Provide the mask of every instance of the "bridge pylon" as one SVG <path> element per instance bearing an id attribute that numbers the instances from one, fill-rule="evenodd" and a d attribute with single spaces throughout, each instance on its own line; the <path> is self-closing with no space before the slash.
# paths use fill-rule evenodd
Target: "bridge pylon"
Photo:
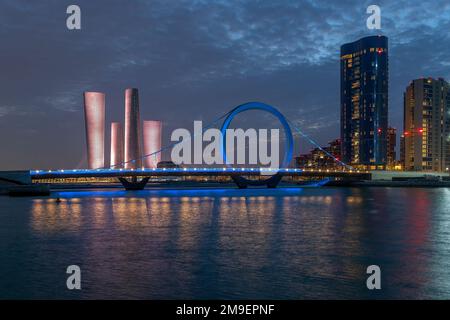
<path id="1" fill-rule="evenodd" d="M 125 178 L 121 177 L 119 177 L 119 180 L 122 184 L 124 188 L 128 191 L 130 191 L 143 190 L 148 182 L 150 177 L 144 177 L 142 180 L 138 181 L 136 176 L 135 176 L 133 177 L 132 177 L 131 181 L 129 181 Z"/>
<path id="2" fill-rule="evenodd" d="M 269 188 L 276 188 L 283 176 L 279 173 L 275 174 L 269 178 L 264 180 L 250 180 L 243 177 L 239 175 L 231 175 L 233 182 L 237 185 L 239 189 L 244 189 L 248 187 L 249 186 L 266 186 Z"/>

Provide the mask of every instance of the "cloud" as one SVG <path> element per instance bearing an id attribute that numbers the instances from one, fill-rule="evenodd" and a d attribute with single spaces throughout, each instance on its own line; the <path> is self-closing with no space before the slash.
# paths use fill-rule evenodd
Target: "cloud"
<path id="1" fill-rule="evenodd" d="M 0 106 L 0 117 L 3 117 L 9 114 L 14 113 L 17 109 L 16 107 L 12 106 Z"/>
<path id="2" fill-rule="evenodd" d="M 39 113 L 36 109 L 28 107 L 25 107 L 21 106 L 21 107 L 17 106 L 3 105 L 5 106 L 0 106 L 0 117 L 14 116 L 21 116 L 19 117 L 28 116 L 33 116 L 39 114 Z"/>

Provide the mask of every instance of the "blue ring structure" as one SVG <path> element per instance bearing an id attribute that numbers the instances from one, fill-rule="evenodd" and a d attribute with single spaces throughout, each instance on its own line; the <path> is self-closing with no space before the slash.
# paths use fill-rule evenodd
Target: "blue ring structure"
<path id="1" fill-rule="evenodd" d="M 278 118 L 284 129 L 285 137 L 285 151 L 283 160 L 281 164 L 280 169 L 288 167 L 292 159 L 294 142 L 291 129 L 285 117 L 275 108 L 267 104 L 259 102 L 249 102 L 238 106 L 229 112 L 222 125 L 221 129 L 222 137 L 224 137 L 222 144 L 222 154 L 225 165 L 227 163 L 226 154 L 226 131 L 235 116 L 240 113 L 251 110 L 259 110 L 267 112 Z M 267 179 L 258 181 L 250 180 L 238 175 L 232 177 L 235 183 L 241 188 L 245 188 L 249 185 L 256 186 L 266 185 L 269 187 L 275 187 L 281 179 L 281 174 L 278 172 Z"/>

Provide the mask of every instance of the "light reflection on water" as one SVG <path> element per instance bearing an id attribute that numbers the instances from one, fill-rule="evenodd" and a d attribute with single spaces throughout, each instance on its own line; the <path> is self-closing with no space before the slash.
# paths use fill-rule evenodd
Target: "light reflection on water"
<path id="1" fill-rule="evenodd" d="M 121 191 L 84 191 L 59 193 L 60 203 L 55 198 L 27 199 L 0 198 L 0 259 L 7 262 L 0 267 L 0 297 L 15 298 L 288 298 L 450 298 L 450 191 L 446 189 L 411 189 L 389 188 L 355 189 L 281 189 L 248 189 L 148 190 L 128 193 Z M 74 293 L 65 289 L 65 267 L 76 263 L 82 268 L 83 290 Z M 381 265 L 382 273 L 382 291 L 367 291 L 365 268 L 371 264 Z"/>

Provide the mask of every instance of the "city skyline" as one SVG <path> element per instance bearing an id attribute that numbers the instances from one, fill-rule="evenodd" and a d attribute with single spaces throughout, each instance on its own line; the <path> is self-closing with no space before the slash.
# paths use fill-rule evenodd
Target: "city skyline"
<path id="1" fill-rule="evenodd" d="M 94 0 L 60 1 L 2 0 L 0 6 L 0 68 L 4 77 L 0 77 L 0 236 L 3 244 L 0 250 L 0 299 L 7 301 L 100 301 L 142 300 L 150 312 L 178 318 L 289 318 L 304 305 L 339 301 L 450 300 L 450 215 L 450 34 L 450 2 L 446 0 L 381 1 L 270 0 L 133 0 Z"/>
<path id="2" fill-rule="evenodd" d="M 444 29 L 449 25 L 445 2 L 414 6 L 403 12 L 405 5 L 382 2 L 383 22 L 381 31 L 368 31 L 365 25 L 365 4 L 340 4 L 333 14 L 317 2 L 301 3 L 265 4 L 255 9 L 249 4 L 241 5 L 241 13 L 235 13 L 232 9 L 236 3 L 210 4 L 173 4 L 160 11 L 156 1 L 151 7 L 140 1 L 132 8 L 124 8 L 117 2 L 109 2 L 110 13 L 116 12 L 120 29 L 112 29 L 109 37 L 104 32 L 113 25 L 101 15 L 101 4 L 78 1 L 83 10 L 83 28 L 76 34 L 57 27 L 60 21 L 45 4 L 30 4 L 20 9 L 12 2 L 5 2 L 2 13 L 6 26 L 3 31 L 6 47 L 2 67 L 12 77 L 1 84 L 5 91 L 0 104 L 0 128 L 2 136 L 13 136 L 1 146 L 8 151 L 0 163 L 3 169 L 75 167 L 86 167 L 85 149 L 81 92 L 94 90 L 108 93 L 106 123 L 117 121 L 122 115 L 121 91 L 128 86 L 141 88 L 141 118 L 158 118 L 169 124 L 164 131 L 163 141 L 168 141 L 168 135 L 175 128 L 188 126 L 193 119 L 209 119 L 244 101 L 258 100 L 273 104 L 322 144 L 337 137 L 339 125 L 339 46 L 367 35 L 385 34 L 390 39 L 390 125 L 402 131 L 403 90 L 411 80 L 422 77 L 449 78 L 448 35 L 433 36 L 432 30 Z M 10 68 L 26 64 L 29 76 L 16 78 Z M 259 14 L 261 21 L 252 28 L 238 21 Z M 21 41 L 28 41 L 31 51 L 24 51 L 20 58 L 11 53 L 21 47 Z M 295 155 L 305 152 L 310 148 L 297 139 Z M 214 22 L 208 18 L 217 13 L 225 13 L 222 21 Z M 266 21 L 277 26 L 272 32 L 263 32 Z M 271 12 L 275 8 L 286 13 L 284 20 Z M 432 19 L 418 19 L 431 12 L 440 12 Z M 198 12 L 209 12 L 197 21 L 191 19 Z M 206 25 L 217 31 L 206 34 L 201 27 Z M 174 24 L 167 23 L 174 14 L 181 18 Z M 294 21 L 296 27 L 292 30 L 287 28 L 289 21 Z M 24 87 L 29 87 L 25 95 L 17 94 Z M 418 59 L 427 62 L 419 66 L 413 62 Z M 26 21 L 19 18 L 32 10 Z M 110 131 L 106 130 L 105 141 L 109 141 Z M 32 28 L 39 21 L 42 28 Z M 42 156 L 31 159 L 39 151 Z M 46 91 L 41 85 L 53 88 Z M 70 67 L 75 60 L 77 68 Z M 153 28 L 142 29 L 147 24 Z M 162 26 L 158 29 L 155 20 Z"/>
<path id="3" fill-rule="evenodd" d="M 341 119 L 341 137 L 333 141 L 326 147 L 321 147 L 311 140 L 314 147 L 309 154 L 301 153 L 296 157 L 293 165 L 302 168 L 333 169 L 345 166 L 356 166 L 364 170 L 369 169 L 426 171 L 446 172 L 450 166 L 448 152 L 449 131 L 446 118 L 450 108 L 449 84 L 443 79 L 413 79 L 405 91 L 403 131 L 400 137 L 399 152 L 397 150 L 397 129 L 390 126 L 388 116 L 389 53 L 387 36 L 367 36 L 341 46 Z M 130 169 L 157 168 L 162 158 L 162 120 L 140 120 L 139 89 L 128 87 L 125 91 L 125 129 L 123 133 L 121 122 L 111 121 L 110 165 L 105 164 L 105 94 L 98 92 L 84 92 L 84 104 L 86 135 L 86 148 L 89 169 L 119 168 Z M 435 165 L 430 162 L 430 166 L 419 165 L 417 159 L 414 165 L 410 164 L 414 151 L 410 151 L 413 145 L 418 149 L 436 140 L 443 141 L 434 147 L 429 147 L 434 161 L 440 162 Z M 434 108 L 427 112 L 431 115 L 439 113 L 439 117 L 434 118 L 433 123 L 422 123 L 421 119 L 413 120 L 418 115 L 422 115 L 422 106 L 428 105 Z M 433 136 L 427 136 L 426 127 L 437 127 L 437 123 L 443 119 L 444 127 L 438 132 L 433 131 Z M 418 141 L 408 142 L 414 134 L 416 126 L 420 127 L 420 136 L 424 136 L 427 142 Z M 414 94 L 414 86 L 420 82 L 422 90 Z M 433 85 L 425 88 L 425 84 L 436 83 L 441 85 L 436 89 Z M 434 91 L 444 92 L 444 96 L 433 95 Z M 423 161 L 428 161 L 423 154 Z"/>

